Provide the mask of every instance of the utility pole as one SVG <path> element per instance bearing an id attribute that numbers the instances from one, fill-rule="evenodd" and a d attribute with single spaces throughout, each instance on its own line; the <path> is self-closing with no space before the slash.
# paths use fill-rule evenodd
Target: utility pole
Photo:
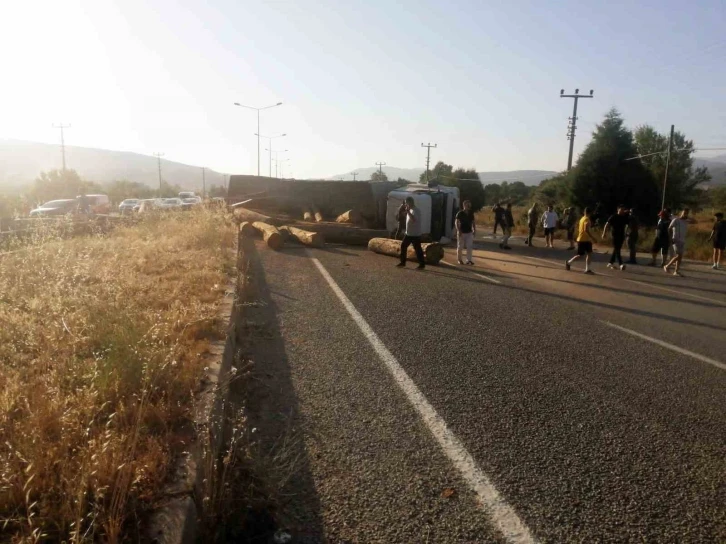
<path id="1" fill-rule="evenodd" d="M 62 163 L 62 171 L 65 172 L 66 170 L 66 157 L 65 152 L 64 133 L 64 129 L 72 127 L 70 124 L 63 125 L 62 123 L 58 125 L 52 124 L 53 128 L 60 129 L 61 139 Z"/>
<path id="2" fill-rule="evenodd" d="M 429 177 L 430 155 L 430 149 L 433 148 L 437 148 L 437 144 L 433 144 L 427 143 L 429 144 L 425 144 L 421 143 L 421 147 L 426 147 L 427 149 L 426 171 L 426 180 L 428 183 Z"/>
<path id="3" fill-rule="evenodd" d="M 353 181 L 356 181 L 357 174 L 358 175 L 360 174 L 357 172 L 352 172 L 351 174 L 353 177 Z"/>
<path id="4" fill-rule="evenodd" d="M 670 157 L 672 149 L 674 136 L 674 125 L 671 125 L 668 147 L 667 151 L 665 171 L 664 180 L 662 200 L 662 205 L 661 209 L 665 209 L 666 193 L 666 187 L 668 178 Z"/>
<path id="5" fill-rule="evenodd" d="M 591 90 L 589 95 L 579 95 L 579 89 L 575 89 L 575 94 L 571 95 L 564 95 L 564 89 L 562 89 L 560 95 L 561 98 L 574 98 L 573 114 L 570 119 L 569 117 L 567 138 L 570 142 L 567 169 L 571 171 L 575 136 L 577 116 L 577 107 L 579 98 L 593 98 L 593 90 Z"/>
<path id="6" fill-rule="evenodd" d="M 203 184 L 202 199 L 204 200 L 206 192 L 206 188 L 205 171 L 205 167 L 202 167 L 202 180 Z"/>
<path id="7" fill-rule="evenodd" d="M 378 163 L 374 163 L 379 167 L 379 181 L 381 180 L 382 176 L 382 166 L 386 165 L 386 163 L 384 162 L 376 162 Z"/>
<path id="8" fill-rule="evenodd" d="M 157 156 L 158 168 L 159 190 L 159 197 L 163 196 L 162 195 L 162 180 L 161 161 L 161 157 L 164 156 L 164 153 L 155 153 L 153 154 L 156 158 Z"/>

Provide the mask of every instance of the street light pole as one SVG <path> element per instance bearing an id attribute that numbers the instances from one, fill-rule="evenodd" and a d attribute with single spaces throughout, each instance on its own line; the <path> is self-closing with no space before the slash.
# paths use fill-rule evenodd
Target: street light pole
<path id="1" fill-rule="evenodd" d="M 242 103 L 235 102 L 234 105 L 257 111 L 257 140 L 258 148 L 257 175 L 260 176 L 260 119 L 260 111 L 282 105 L 282 101 L 275 104 L 259 108 L 241 104 Z"/>
<path id="2" fill-rule="evenodd" d="M 270 136 L 261 135 L 257 133 L 255 134 L 263 138 L 267 138 L 269 143 L 268 142 L 269 148 L 265 149 L 269 151 L 269 177 L 271 177 L 272 152 L 272 147 L 271 145 L 272 139 L 287 136 L 287 134 L 286 133 Z"/>

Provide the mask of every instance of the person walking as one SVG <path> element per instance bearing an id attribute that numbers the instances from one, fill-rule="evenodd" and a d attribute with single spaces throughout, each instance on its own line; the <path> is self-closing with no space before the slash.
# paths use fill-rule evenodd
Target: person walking
<path id="1" fill-rule="evenodd" d="M 630 257 L 627 264 L 637 265 L 637 245 L 639 237 L 639 222 L 634 209 L 630 209 L 629 211 L 626 235 L 628 246 L 630 253 Z"/>
<path id="2" fill-rule="evenodd" d="M 669 233 L 671 236 L 673 250 L 675 255 L 667 264 L 663 266 L 663 270 L 668 274 L 670 266 L 675 265 L 674 276 L 683 276 L 679 271 L 685 249 L 687 227 L 687 223 L 689 212 L 689 208 L 684 208 L 679 217 L 672 220 L 669 226 Z"/>
<path id="3" fill-rule="evenodd" d="M 577 225 L 574 207 L 569 207 L 565 209 L 563 214 L 564 218 L 563 225 L 567 232 L 567 239 L 569 243 L 569 247 L 566 249 L 571 250 L 575 249 L 574 241 L 575 237 L 575 232 Z"/>
<path id="4" fill-rule="evenodd" d="M 661 260 L 660 267 L 664 266 L 667 260 L 669 243 L 669 238 L 668 229 L 671 221 L 669 211 L 665 209 L 658 213 L 658 222 L 656 228 L 656 233 L 651 252 L 652 259 L 648 266 L 655 266 L 658 253 L 661 253 Z"/>
<path id="5" fill-rule="evenodd" d="M 418 263 L 417 269 L 421 270 L 425 268 L 425 263 L 423 250 L 421 244 L 421 213 L 415 206 L 415 202 L 413 197 L 408 196 L 405 201 L 406 207 L 406 232 L 401 245 L 400 263 L 396 267 L 406 267 L 407 251 L 409 246 L 413 245 L 416 255 Z"/>
<path id="6" fill-rule="evenodd" d="M 402 240 L 405 235 L 406 227 L 406 220 L 407 214 L 406 209 L 406 205 L 405 201 L 401 203 L 396 215 L 398 226 L 394 238 L 397 240 L 401 239 Z"/>
<path id="7" fill-rule="evenodd" d="M 514 225 L 514 220 L 512 212 L 512 203 L 507 203 L 504 213 L 503 240 L 499 245 L 500 249 L 510 250 L 512 249 L 508 244 L 508 240 L 510 239 Z"/>
<path id="8" fill-rule="evenodd" d="M 559 218 L 557 213 L 553 209 L 553 205 L 548 205 L 547 209 L 544 213 L 541 220 L 544 228 L 546 247 L 550 248 L 554 248 L 554 234 L 557 224 Z"/>
<path id="9" fill-rule="evenodd" d="M 503 233 L 505 228 L 504 223 L 504 208 L 500 205 L 502 204 L 498 202 L 491 208 L 494 213 L 494 222 L 493 237 L 496 238 L 497 226 L 501 225 Z"/>
<path id="10" fill-rule="evenodd" d="M 621 252 L 625 239 L 625 233 L 629 218 L 628 219 L 627 211 L 621 204 L 617 209 L 617 213 L 609 217 L 603 229 L 602 239 L 605 239 L 609 230 L 612 232 L 613 250 L 610 260 L 607 266 L 612 269 L 616 258 L 617 258 L 620 270 L 625 270 L 625 265 L 622 260 Z"/>
<path id="11" fill-rule="evenodd" d="M 577 254 L 565 262 L 566 270 L 570 271 L 572 262 L 585 255 L 585 274 L 594 274 L 589 268 L 591 256 L 593 249 L 593 243 L 595 240 L 592 230 L 591 212 L 590 208 L 585 208 L 584 213 L 578 224 L 577 247 Z"/>
<path id="12" fill-rule="evenodd" d="M 723 252 L 726 248 L 726 221 L 722 212 L 715 213 L 715 222 L 713 228 L 709 237 L 709 241 L 713 240 L 713 263 L 712 268 L 717 270 L 720 269 L 720 263 L 722 258 Z"/>
<path id="13" fill-rule="evenodd" d="M 476 227 L 474 214 L 471 210 L 471 202 L 467 200 L 463 202 L 463 210 L 459 211 L 455 218 L 455 225 L 457 233 L 457 258 L 459 264 L 473 265 L 472 257 L 473 249 L 473 241 L 475 234 Z M 463 260 L 463 251 L 466 247 L 467 255 L 467 259 L 465 263 Z"/>
<path id="14" fill-rule="evenodd" d="M 533 239 L 536 231 L 536 228 L 539 217 L 538 208 L 536 203 L 533 203 L 532 207 L 527 211 L 527 221 L 529 230 L 527 239 L 525 240 L 525 244 L 532 246 Z"/>

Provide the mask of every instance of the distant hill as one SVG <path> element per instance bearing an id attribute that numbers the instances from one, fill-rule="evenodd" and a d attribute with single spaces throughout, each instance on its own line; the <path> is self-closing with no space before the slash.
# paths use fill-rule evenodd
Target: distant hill
<path id="1" fill-rule="evenodd" d="M 543 180 L 556 174 L 558 172 L 537 170 L 516 170 L 514 171 L 506 171 L 478 172 L 481 180 L 483 184 L 519 181 L 521 181 L 527 185 L 537 185 Z M 421 168 L 401 168 L 390 166 L 384 166 L 383 171 L 388 177 L 389 180 L 394 181 L 400 177 L 409 181 L 418 182 L 420 174 L 425 170 Z M 354 170 L 358 173 L 357 180 L 368 180 L 374 172 L 379 170 L 375 167 L 367 167 Z M 350 173 L 326 178 L 332 180 L 341 178 L 346 181 L 352 181 L 353 177 Z"/>
<path id="2" fill-rule="evenodd" d="M 71 146 L 66 146 L 66 156 L 67 168 L 76 170 L 83 179 L 100 183 L 107 183 L 117 180 L 127 180 L 146 184 L 151 187 L 158 187 L 158 166 L 156 157 L 135 153 Z M 13 140 L 0 140 L 0 189 L 21 189 L 31 184 L 40 172 L 61 168 L 61 154 L 59 145 Z M 176 184 L 187 190 L 200 190 L 202 185 L 201 167 L 161 159 L 163 180 L 171 184 Z M 224 185 L 224 174 L 206 169 L 206 185 Z"/>
<path id="3" fill-rule="evenodd" d="M 694 158 L 694 166 L 697 167 L 706 166 L 712 177 L 711 185 L 726 185 L 726 155 L 721 155 L 707 159 Z"/>

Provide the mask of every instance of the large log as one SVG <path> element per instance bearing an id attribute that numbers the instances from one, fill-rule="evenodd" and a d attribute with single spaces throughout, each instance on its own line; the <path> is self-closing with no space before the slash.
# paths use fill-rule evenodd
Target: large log
<path id="1" fill-rule="evenodd" d="M 402 241 L 384 238 L 372 238 L 368 244 L 368 249 L 377 253 L 396 257 L 400 257 L 401 251 L 401 247 Z M 442 245 L 434 242 L 435 243 L 426 243 L 422 244 L 426 264 L 438 264 L 444 255 L 444 249 Z M 414 260 L 416 259 L 414 248 L 410 245 L 407 252 L 407 259 Z"/>
<path id="2" fill-rule="evenodd" d="M 328 223 L 325 222 L 321 223 L 299 223 L 294 226 L 313 232 L 323 233 L 326 243 L 335 243 L 358 246 L 367 246 L 371 238 L 387 236 L 388 233 L 384 230 L 372 229 L 364 229 L 342 224 Z"/>
<path id="3" fill-rule="evenodd" d="M 252 223 L 252 226 L 262 234 L 264 240 L 270 248 L 275 250 L 279 249 L 283 246 L 284 242 L 283 236 L 275 226 L 263 222 L 257 221 Z"/>
<path id="4" fill-rule="evenodd" d="M 313 232 L 290 226 L 283 226 L 279 228 L 281 233 L 285 234 L 303 244 L 313 247 L 323 247 L 325 243 L 325 239 L 322 233 Z"/>
<path id="5" fill-rule="evenodd" d="M 250 236 L 254 235 L 257 231 L 250 222 L 245 221 L 240 224 L 240 231 L 243 236 Z"/>
<path id="6" fill-rule="evenodd" d="M 258 222 L 266 223 L 270 225 L 278 226 L 282 224 L 282 221 L 248 209 L 239 207 L 239 208 L 234 209 L 234 215 L 236 220 L 240 223 L 246 221 L 253 223 Z"/>
<path id="7" fill-rule="evenodd" d="M 356 210 L 350 210 L 336 217 L 336 223 L 360 224 L 364 221 L 360 213 Z"/>
<path id="8" fill-rule="evenodd" d="M 319 223 L 324 221 L 323 215 L 317 207 L 317 206 L 313 205 L 312 209 L 315 221 Z"/>
<path id="9" fill-rule="evenodd" d="M 303 210 L 303 220 L 311 222 L 314 221 L 314 217 L 312 212 L 311 210 L 307 208 Z"/>

